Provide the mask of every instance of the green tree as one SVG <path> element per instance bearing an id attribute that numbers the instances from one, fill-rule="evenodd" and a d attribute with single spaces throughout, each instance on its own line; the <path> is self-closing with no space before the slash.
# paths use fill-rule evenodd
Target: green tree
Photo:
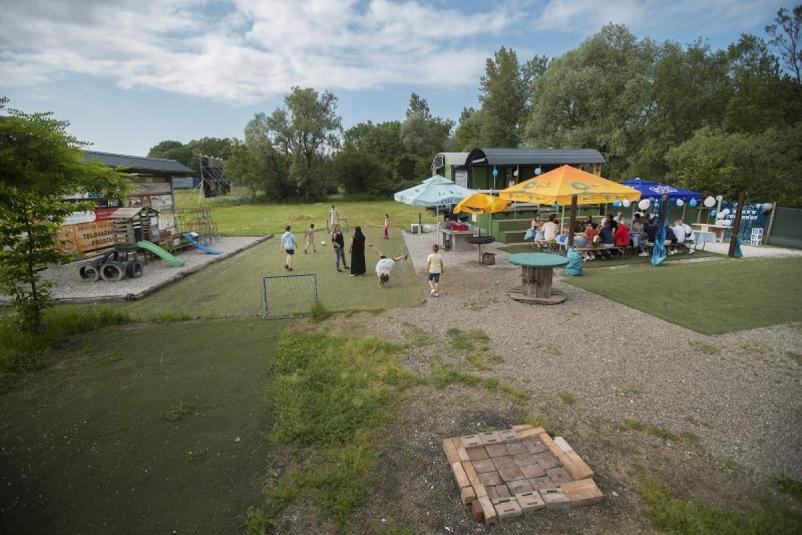
<path id="1" fill-rule="evenodd" d="M 127 179 L 116 171 L 99 163 L 83 163 L 82 144 L 67 132 L 68 122 L 54 119 L 50 113 L 27 114 L 16 110 L 9 110 L 0 117 L 0 287 L 5 294 L 12 296 L 22 328 L 32 332 L 42 331 L 42 311 L 49 305 L 51 283 L 42 279 L 38 271 L 41 266 L 63 260 L 64 256 L 57 248 L 54 239 L 55 231 L 69 213 L 88 207 L 65 200 L 68 195 L 85 194 L 109 198 L 121 197 L 128 185 Z M 5 102 L 4 98 L 0 103 L 0 109 Z"/>
<path id="2" fill-rule="evenodd" d="M 786 8 L 779 8 L 774 24 L 766 26 L 765 30 L 769 35 L 771 44 L 777 48 L 786 67 L 798 85 L 802 83 L 802 4 L 795 6 L 791 12 Z"/>
<path id="3" fill-rule="evenodd" d="M 338 136 L 341 130 L 341 120 L 337 113 L 337 99 L 335 95 L 327 91 L 320 93 L 314 89 L 294 87 L 284 100 L 285 108 L 276 109 L 266 122 L 270 135 L 286 147 L 290 156 L 290 177 L 295 183 L 297 193 L 308 201 L 325 193 L 328 185 L 322 173 L 318 172 L 322 163 L 339 144 Z"/>
<path id="4" fill-rule="evenodd" d="M 193 169 L 196 175 L 200 175 L 200 156 L 208 156 L 224 160 L 229 157 L 236 140 L 229 138 L 204 137 L 199 139 L 194 139 L 185 144 L 178 141 L 170 140 L 161 141 L 150 149 L 147 157 L 173 159 Z"/>
<path id="5" fill-rule="evenodd" d="M 163 140 L 151 148 L 146 156 L 156 158 L 173 159 L 191 168 L 195 162 L 195 155 L 191 147 L 185 145 L 179 141 L 171 140 Z"/>
<path id="6" fill-rule="evenodd" d="M 513 50 L 502 47 L 492 57 L 486 60 L 485 75 L 480 79 L 481 124 L 480 129 L 481 145 L 488 147 L 504 147 L 515 148 L 519 146 L 522 136 L 521 129 L 525 119 L 525 112 L 527 108 L 527 93 L 521 67 Z"/>
<path id="7" fill-rule="evenodd" d="M 743 190 L 751 201 L 776 201 L 784 204 L 799 205 L 802 201 L 802 122 L 792 127 L 782 128 L 771 128 L 756 134 L 739 132 L 729 133 L 709 127 L 698 130 L 690 139 L 668 151 L 667 157 L 671 170 L 669 177 L 673 182 L 692 189 L 709 193 L 722 194 L 728 198 L 735 198 Z"/>
<path id="8" fill-rule="evenodd" d="M 484 146 L 482 139 L 482 116 L 481 112 L 471 107 L 463 109 L 460 116 L 458 125 L 450 144 L 455 151 L 469 151 L 475 148 Z"/>
<path id="9" fill-rule="evenodd" d="M 245 187 L 248 191 L 251 202 L 255 202 L 260 191 L 266 191 L 266 186 L 264 174 L 264 170 L 257 158 L 257 152 L 249 150 L 248 146 L 239 143 L 232 146 L 229 157 L 224 161 L 224 173 L 238 184 Z"/>
<path id="10" fill-rule="evenodd" d="M 407 153 L 400 163 L 406 174 L 412 166 L 416 177 L 428 177 L 431 173 L 431 162 L 435 154 L 444 150 L 453 126 L 453 122 L 432 116 L 427 101 L 412 92 L 410 99 L 410 103 L 406 113 L 406 118 L 401 127 L 400 135 L 402 143 Z"/>

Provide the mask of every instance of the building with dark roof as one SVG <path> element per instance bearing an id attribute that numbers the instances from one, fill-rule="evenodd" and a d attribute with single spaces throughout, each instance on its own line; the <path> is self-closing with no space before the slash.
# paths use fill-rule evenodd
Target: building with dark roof
<path id="1" fill-rule="evenodd" d="M 600 176 L 602 164 L 607 163 L 601 154 L 596 149 L 547 149 L 525 148 L 516 149 L 498 148 L 475 148 L 467 156 L 464 164 L 467 171 L 467 187 L 472 189 L 493 190 L 503 189 L 513 184 L 566 164 L 574 166 Z"/>
<path id="2" fill-rule="evenodd" d="M 84 162 L 93 162 L 98 161 L 109 166 L 114 167 L 127 174 L 134 185 L 133 191 L 127 196 L 125 205 L 136 207 L 151 207 L 161 212 L 166 211 L 175 212 L 174 186 L 173 182 L 176 178 L 193 176 L 195 172 L 190 168 L 175 160 L 169 159 L 144 157 L 85 150 L 84 155 Z"/>

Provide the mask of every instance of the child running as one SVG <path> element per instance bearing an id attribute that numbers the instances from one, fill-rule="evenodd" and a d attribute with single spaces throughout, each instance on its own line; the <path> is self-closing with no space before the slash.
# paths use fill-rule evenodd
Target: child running
<path id="1" fill-rule="evenodd" d="M 396 262 L 403 260 L 407 260 L 407 255 L 391 258 L 386 257 L 381 251 L 371 244 L 367 244 L 380 258 L 376 265 L 375 269 L 378 279 L 378 287 L 380 288 L 384 287 L 389 281 L 391 272 Z"/>
<path id="2" fill-rule="evenodd" d="M 309 246 L 311 245 L 314 253 L 316 253 L 315 236 L 314 237 L 315 230 L 315 226 L 313 222 L 309 228 L 306 232 L 305 239 L 305 244 L 304 253 L 307 254 Z"/>
<path id="3" fill-rule="evenodd" d="M 286 254 L 285 268 L 289 271 L 293 271 L 292 262 L 293 256 L 297 247 L 295 236 L 291 233 L 291 228 L 289 225 L 285 227 L 285 233 L 282 235 L 281 240 L 282 247 Z"/>
<path id="4" fill-rule="evenodd" d="M 425 268 L 430 288 L 430 295 L 433 297 L 439 297 L 439 287 L 440 277 L 444 272 L 444 267 L 443 258 L 439 251 L 439 247 L 436 243 L 432 249 L 433 252 L 427 258 Z"/>
<path id="5" fill-rule="evenodd" d="M 383 238 L 385 239 L 389 239 L 390 218 L 389 214 L 385 214 L 384 225 L 384 234 Z"/>

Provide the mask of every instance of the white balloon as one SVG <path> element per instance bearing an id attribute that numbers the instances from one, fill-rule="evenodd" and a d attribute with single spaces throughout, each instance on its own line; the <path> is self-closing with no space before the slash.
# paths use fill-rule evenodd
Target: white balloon
<path id="1" fill-rule="evenodd" d="M 627 200 L 623 200 L 622 203 L 624 207 L 630 207 L 631 205 L 631 201 Z"/>
<path id="2" fill-rule="evenodd" d="M 540 175 L 542 173 L 542 169 L 539 167 L 538 167 L 534 169 L 535 176 L 536 175 Z"/>
<path id="3" fill-rule="evenodd" d="M 728 215 L 732 212 L 728 209 L 726 208 L 721 211 L 722 216 L 723 215 Z"/>
<path id="4" fill-rule="evenodd" d="M 725 226 L 731 226 L 733 222 L 729 219 L 725 220 L 723 222 L 724 227 Z"/>
<path id="5" fill-rule="evenodd" d="M 646 210 L 648 209 L 650 205 L 650 201 L 647 199 L 643 199 L 638 203 L 638 207 L 642 210 Z"/>
<path id="6" fill-rule="evenodd" d="M 770 212 L 773 208 L 773 203 L 764 203 L 762 207 L 763 211 L 766 212 Z"/>
<path id="7" fill-rule="evenodd" d="M 716 200 L 713 196 L 709 196 L 705 198 L 703 203 L 704 207 L 709 208 L 713 208 L 716 204 Z"/>
<path id="8" fill-rule="evenodd" d="M 676 200 L 676 204 L 679 208 L 680 207 L 684 206 L 685 203 L 683 199 L 678 199 Z"/>
<path id="9" fill-rule="evenodd" d="M 716 198 L 716 200 L 720 202 L 723 201 L 723 196 L 721 195 L 717 195 Z"/>

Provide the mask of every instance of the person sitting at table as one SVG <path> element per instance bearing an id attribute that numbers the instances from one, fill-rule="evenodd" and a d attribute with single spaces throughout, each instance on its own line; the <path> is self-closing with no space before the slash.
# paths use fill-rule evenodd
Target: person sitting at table
<path id="1" fill-rule="evenodd" d="M 599 223 L 599 230 L 601 230 L 604 226 L 605 222 L 609 222 L 612 227 L 613 222 L 613 218 L 612 214 L 608 214 L 603 217 L 603 218 Z"/>
<path id="2" fill-rule="evenodd" d="M 543 237 L 542 241 L 546 243 L 554 243 L 556 239 L 559 232 L 559 227 L 555 221 L 556 217 L 556 214 L 551 214 L 547 222 L 543 224 L 542 228 L 543 232 Z"/>
<path id="3" fill-rule="evenodd" d="M 454 221 L 450 218 L 448 214 L 447 214 L 443 216 L 443 219 L 442 228 L 447 229 L 451 229 L 454 224 Z"/>
<path id="4" fill-rule="evenodd" d="M 619 223 L 614 232 L 614 241 L 616 247 L 626 247 L 630 246 L 630 235 L 628 227 L 623 223 Z M 623 250 L 620 255 L 623 256 Z"/>
<path id="5" fill-rule="evenodd" d="M 599 233 L 600 241 L 600 247 L 603 249 L 610 249 L 615 247 L 615 243 L 614 232 L 611 220 L 605 220 Z M 602 253 L 605 258 L 608 258 L 612 255 L 607 251 L 603 251 Z"/>
<path id="6" fill-rule="evenodd" d="M 613 222 L 614 220 L 616 224 L 622 224 L 625 222 L 624 213 L 620 210 L 613 219 Z"/>
<path id="7" fill-rule="evenodd" d="M 538 233 L 543 234 L 541 229 L 542 223 L 539 217 L 535 217 L 531 222 L 530 229 L 528 229 L 524 237 L 524 240 L 535 240 L 542 239 L 542 235 L 539 239 L 538 237 Z"/>
<path id="8" fill-rule="evenodd" d="M 691 227 L 680 218 L 680 222 L 685 232 L 685 241 L 689 250 L 689 254 L 693 254 L 696 249 L 696 243 L 695 236 Z"/>
<path id="9" fill-rule="evenodd" d="M 646 224 L 644 230 L 647 236 L 648 245 L 653 245 L 656 239 L 657 233 L 657 226 L 658 220 L 657 216 L 652 216 Z"/>
<path id="10" fill-rule="evenodd" d="M 585 235 L 587 242 L 587 247 L 597 247 L 599 239 L 597 227 L 597 224 L 592 222 L 586 223 L 584 235 Z M 594 260 L 596 256 L 592 251 L 586 251 L 583 256 L 585 260 Z"/>

